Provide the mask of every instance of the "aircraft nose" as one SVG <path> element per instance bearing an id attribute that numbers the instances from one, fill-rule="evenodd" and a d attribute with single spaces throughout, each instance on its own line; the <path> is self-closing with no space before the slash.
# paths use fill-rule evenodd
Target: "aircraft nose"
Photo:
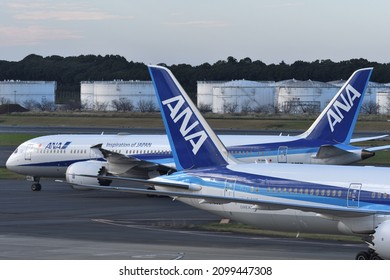
<path id="1" fill-rule="evenodd" d="M 13 168 L 15 164 L 14 162 L 13 155 L 12 155 L 7 159 L 6 164 L 6 168 L 10 170 L 12 170 L 12 168 Z"/>
<path id="2" fill-rule="evenodd" d="M 16 150 L 14 153 L 10 155 L 11 156 L 7 159 L 6 163 L 6 167 L 8 170 L 15 171 L 15 169 L 17 166 L 17 157 Z"/>

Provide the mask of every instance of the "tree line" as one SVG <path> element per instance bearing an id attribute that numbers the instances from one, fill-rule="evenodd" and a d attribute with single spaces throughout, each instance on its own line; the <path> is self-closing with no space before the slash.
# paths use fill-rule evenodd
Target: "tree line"
<path id="1" fill-rule="evenodd" d="M 205 63 L 195 66 L 184 64 L 171 65 L 161 64 L 170 68 L 185 90 L 195 99 L 197 81 L 226 81 L 242 79 L 258 81 L 278 81 L 290 79 L 305 80 L 309 79 L 324 82 L 348 78 L 356 69 L 367 67 L 375 67 L 370 81 L 382 83 L 390 83 L 390 63 L 383 63 L 371 62 L 362 58 L 336 62 L 329 60 L 317 60 L 312 62 L 298 61 L 288 65 L 283 61 L 278 64 L 266 64 L 259 60 L 253 61 L 247 57 L 239 60 L 231 56 L 224 60 L 219 60 L 213 64 Z M 117 55 L 86 55 L 63 57 L 55 55 L 44 57 L 32 54 L 19 61 L 15 62 L 0 60 L 0 80 L 28 80 L 35 81 L 40 80 L 57 82 L 57 94 L 63 100 L 79 95 L 81 81 L 141 80 L 151 80 L 145 63 L 127 61 L 124 57 Z"/>

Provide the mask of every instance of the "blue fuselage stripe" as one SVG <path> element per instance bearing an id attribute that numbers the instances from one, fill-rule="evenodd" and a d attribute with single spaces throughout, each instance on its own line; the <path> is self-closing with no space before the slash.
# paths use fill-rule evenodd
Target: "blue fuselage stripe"
<path id="1" fill-rule="evenodd" d="M 348 186 L 342 187 L 312 183 L 260 175 L 253 175 L 230 170 L 224 167 L 216 169 L 209 169 L 199 170 L 195 172 L 188 171 L 182 172 L 178 172 L 168 178 L 180 181 L 185 179 L 188 184 L 188 176 L 190 176 L 190 182 L 195 184 L 206 185 L 209 187 L 220 189 L 226 189 L 226 180 L 234 181 L 234 189 L 231 191 L 245 193 L 253 195 L 262 195 L 277 198 L 284 198 L 299 201 L 326 204 L 337 206 L 347 207 L 349 190 Z M 366 207 L 375 208 L 386 211 L 390 211 L 390 196 L 383 198 L 373 197 L 375 193 L 364 190 L 359 191 L 359 208 Z"/>

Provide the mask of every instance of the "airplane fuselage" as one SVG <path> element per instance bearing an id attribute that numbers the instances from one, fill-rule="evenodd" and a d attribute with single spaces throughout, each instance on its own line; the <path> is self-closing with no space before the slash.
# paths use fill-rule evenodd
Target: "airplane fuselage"
<path id="1" fill-rule="evenodd" d="M 155 178 L 158 180 L 189 183 L 203 187 L 197 193 L 220 197 L 227 197 L 246 200 L 246 203 L 225 203 L 206 199 L 186 198 L 176 198 L 187 204 L 239 222 L 252 225 L 260 228 L 283 231 L 322 233 L 331 234 L 364 234 L 373 233 L 378 225 L 384 221 L 390 219 L 390 190 L 387 178 L 382 175 L 388 172 L 388 168 L 372 167 L 328 166 L 308 165 L 304 167 L 295 165 L 287 165 L 282 168 L 271 164 L 247 164 L 245 165 L 230 165 L 226 167 L 181 172 L 165 177 Z M 276 202 L 274 206 L 257 206 L 255 202 L 265 200 Z M 329 215 L 315 213 L 310 207 L 329 209 Z M 344 217 L 335 219 L 332 213 L 335 209 L 345 211 Z M 294 205 L 305 206 L 307 211 L 293 209 Z M 376 212 L 375 214 L 369 213 L 368 209 Z M 285 205 L 291 205 L 291 208 L 278 204 Z M 164 187 L 155 187 L 160 190 Z M 351 180 L 351 174 L 355 174 Z"/>
<path id="2" fill-rule="evenodd" d="M 161 164 L 174 165 L 171 149 L 166 135 L 81 135 L 65 134 L 38 137 L 25 142 L 19 146 L 7 161 L 7 168 L 15 172 L 26 175 L 42 177 L 63 177 L 68 167 L 73 163 L 92 159 L 103 160 L 101 153 L 96 149 L 91 148 L 100 143 L 104 149 L 128 156 L 136 157 L 142 160 L 148 160 Z M 220 135 L 221 140 L 228 147 L 228 151 L 236 158 L 244 162 L 290 163 L 303 164 L 348 164 L 361 160 L 361 148 L 350 146 L 350 153 L 324 158 L 316 158 L 319 147 L 323 143 L 308 141 L 297 136 L 238 135 Z"/>

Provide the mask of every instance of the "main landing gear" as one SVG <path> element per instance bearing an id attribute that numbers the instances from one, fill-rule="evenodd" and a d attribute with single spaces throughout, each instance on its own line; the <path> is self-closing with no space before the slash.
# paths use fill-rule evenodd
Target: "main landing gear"
<path id="1" fill-rule="evenodd" d="M 357 260 L 382 260 L 374 250 L 370 249 L 367 250 L 369 251 L 362 251 L 357 254 L 355 258 Z"/>

